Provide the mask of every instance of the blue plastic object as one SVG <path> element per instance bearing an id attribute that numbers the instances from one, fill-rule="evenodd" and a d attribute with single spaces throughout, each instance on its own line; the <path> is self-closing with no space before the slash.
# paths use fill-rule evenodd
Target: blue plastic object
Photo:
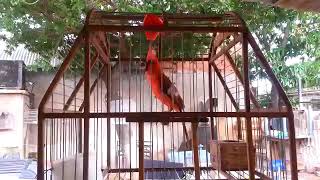
<path id="1" fill-rule="evenodd" d="M 272 160 L 271 162 L 271 166 L 273 171 L 284 171 L 285 169 L 285 162 L 284 164 L 282 160 Z"/>

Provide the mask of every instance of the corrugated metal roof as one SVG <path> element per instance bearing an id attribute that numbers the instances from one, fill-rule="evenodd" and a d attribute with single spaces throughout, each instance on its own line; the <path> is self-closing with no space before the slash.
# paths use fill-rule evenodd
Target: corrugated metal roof
<path id="1" fill-rule="evenodd" d="M 1 46 L 0 51 L 0 60 L 20 60 L 24 61 L 24 62 L 27 66 L 30 65 L 34 64 L 36 60 L 40 58 L 40 55 L 35 53 L 33 53 L 29 51 L 24 48 L 24 45 L 20 45 L 10 54 L 5 51 L 6 50 L 5 46 Z"/>
<path id="2" fill-rule="evenodd" d="M 6 50 L 6 45 L 7 45 L 4 41 L 0 41 L 0 60 L 11 60 L 13 61 L 20 60 L 24 61 L 25 65 L 27 65 L 27 66 L 35 64 L 41 57 L 39 54 L 31 52 L 28 50 L 27 50 L 23 44 L 18 45 L 18 47 L 13 50 L 11 54 L 7 53 Z M 55 66 L 59 65 L 61 61 L 59 59 L 55 58 L 54 57 L 51 61 L 51 65 L 54 66 Z"/>
<path id="3" fill-rule="evenodd" d="M 25 159 L 4 159 L 0 158 L 0 179 L 13 180 L 26 180 L 26 179 L 30 180 L 34 180 L 36 179 L 37 165 L 36 161 L 33 161 Z"/>
<path id="4" fill-rule="evenodd" d="M 15 173 L 21 173 L 22 171 L 25 167 L 27 162 L 26 160 L 16 159 L 0 159 L 0 174 Z"/>

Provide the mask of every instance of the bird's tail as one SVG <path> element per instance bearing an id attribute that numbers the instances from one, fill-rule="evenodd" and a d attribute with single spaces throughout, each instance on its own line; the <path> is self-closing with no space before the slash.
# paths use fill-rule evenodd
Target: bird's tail
<path id="1" fill-rule="evenodd" d="M 187 143 L 190 139 L 189 138 L 189 136 L 185 122 L 182 122 L 183 127 L 183 131 L 185 135 Z M 184 109 L 185 108 L 181 109 L 180 108 L 180 112 L 185 112 Z"/>

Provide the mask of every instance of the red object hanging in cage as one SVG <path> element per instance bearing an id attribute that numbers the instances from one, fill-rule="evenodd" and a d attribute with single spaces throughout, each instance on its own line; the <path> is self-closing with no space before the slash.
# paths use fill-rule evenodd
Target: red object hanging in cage
<path id="1" fill-rule="evenodd" d="M 160 17 L 156 15 L 152 14 L 146 14 L 144 18 L 143 26 L 145 27 L 150 26 L 156 27 L 157 26 L 162 27 L 164 23 L 163 24 L 163 19 Z M 147 40 L 154 41 L 156 39 L 159 34 L 159 32 L 149 32 L 149 31 L 145 33 L 146 35 Z"/>

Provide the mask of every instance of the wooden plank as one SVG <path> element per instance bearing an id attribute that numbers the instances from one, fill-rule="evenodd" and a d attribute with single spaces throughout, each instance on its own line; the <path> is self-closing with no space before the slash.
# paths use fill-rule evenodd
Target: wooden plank
<path id="1" fill-rule="evenodd" d="M 212 140 L 214 141 L 210 141 L 210 153 L 212 158 L 212 164 L 213 168 L 218 169 L 224 171 L 241 171 L 248 170 L 247 151 L 246 153 L 247 147 L 247 146 L 246 142 L 242 141 L 239 142 L 235 141 L 220 141 Z"/>

